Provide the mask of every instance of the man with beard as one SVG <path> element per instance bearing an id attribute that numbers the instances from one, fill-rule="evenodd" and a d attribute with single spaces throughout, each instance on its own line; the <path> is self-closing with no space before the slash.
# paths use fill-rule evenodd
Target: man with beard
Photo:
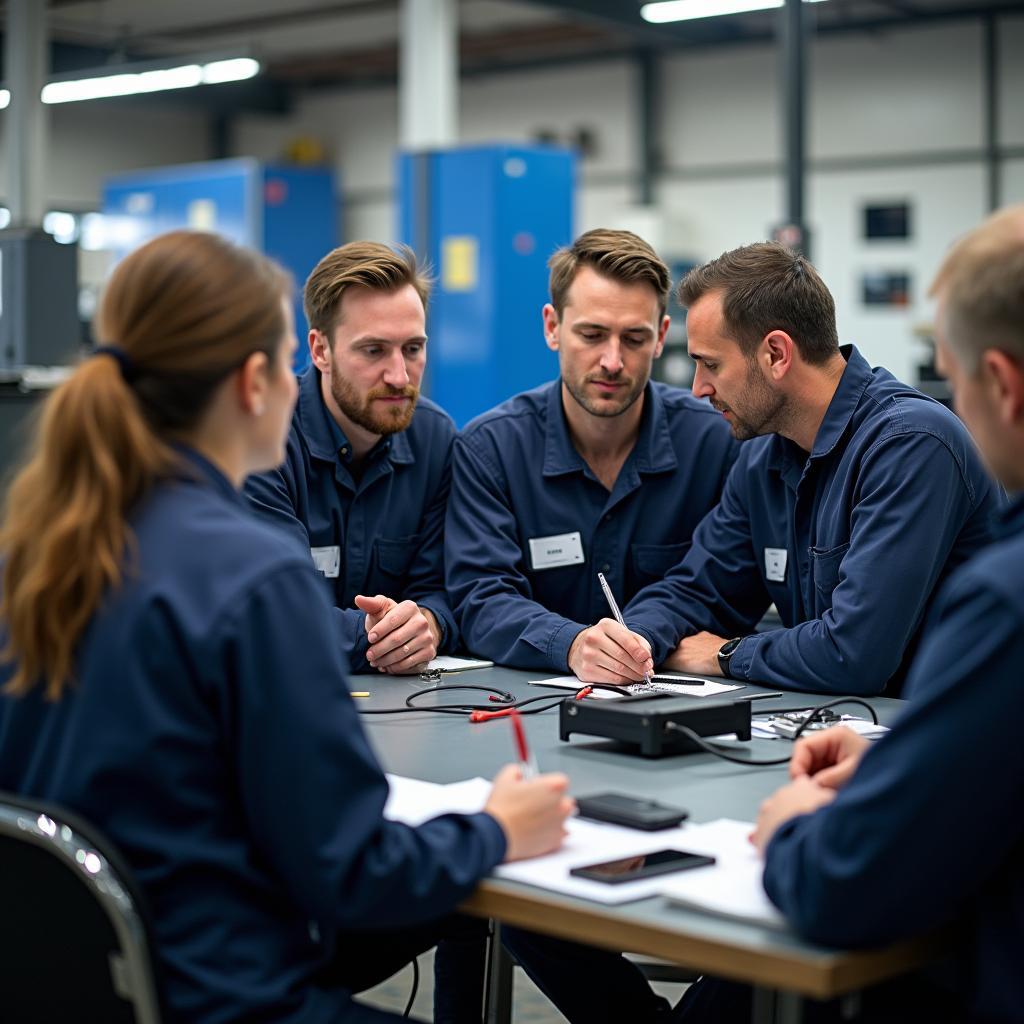
<path id="1" fill-rule="evenodd" d="M 832 296 L 809 261 L 780 244 L 762 243 L 739 248 L 691 271 L 680 285 L 680 300 L 688 309 L 688 346 L 697 366 L 693 393 L 709 399 L 744 444 L 719 506 L 698 528 L 691 551 L 662 581 L 643 591 L 623 614 L 652 645 L 654 661 L 673 669 L 801 690 L 859 694 L 898 693 L 927 610 L 942 579 L 988 541 L 991 518 L 1001 500 L 961 422 L 948 410 L 868 363 L 853 346 L 839 347 Z M 753 628 L 773 601 L 784 626 L 756 634 Z"/>
<path id="2" fill-rule="evenodd" d="M 472 651 L 507 665 L 564 673 L 568 667 L 583 679 L 623 683 L 639 680 L 651 667 L 645 645 L 612 619 L 596 575 L 601 571 L 622 605 L 681 559 L 697 523 L 716 503 L 736 450 L 726 425 L 709 406 L 682 390 L 650 381 L 653 360 L 661 354 L 669 321 L 665 313 L 670 281 L 668 269 L 647 243 L 629 231 L 593 230 L 551 258 L 551 302 L 542 309 L 547 347 L 558 353 L 560 379 L 514 397 L 469 424 L 456 440 L 446 535 L 447 584 L 465 642 Z"/>
<path id="3" fill-rule="evenodd" d="M 430 289 L 410 250 L 371 242 L 353 242 L 332 251 L 320 261 L 306 282 L 304 294 L 312 365 L 301 377 L 285 463 L 276 471 L 249 478 L 246 488 L 254 508 L 268 520 L 285 526 L 307 549 L 332 590 L 341 644 L 354 672 L 372 668 L 390 674 L 415 672 L 439 651 L 454 648 L 458 632 L 444 589 L 442 531 L 450 479 L 450 449 L 455 430 L 449 415 L 418 393 L 426 362 L 425 306 Z"/>

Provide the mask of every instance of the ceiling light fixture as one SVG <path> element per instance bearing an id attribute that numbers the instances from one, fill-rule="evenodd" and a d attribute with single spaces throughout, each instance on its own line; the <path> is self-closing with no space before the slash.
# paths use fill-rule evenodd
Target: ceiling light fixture
<path id="1" fill-rule="evenodd" d="M 258 60 L 246 57 L 231 57 L 196 61 L 169 67 L 166 62 L 124 65 L 84 75 L 79 71 L 73 76 L 63 76 L 43 86 L 41 98 L 44 103 L 53 104 L 141 94 L 245 80 L 258 74 L 262 68 Z M 10 104 L 10 94 L 7 89 L 0 89 L 0 110 Z"/>
<path id="2" fill-rule="evenodd" d="M 53 104 L 188 88 L 206 84 L 217 84 L 248 79 L 259 73 L 261 67 L 259 61 L 249 58 L 230 58 L 199 63 L 190 63 L 172 67 L 156 67 L 148 70 L 128 71 L 123 70 L 116 73 L 55 81 L 44 86 L 41 96 L 43 103 Z"/>
<path id="3" fill-rule="evenodd" d="M 658 24 L 775 9 L 783 7 L 785 0 L 659 0 L 643 5 L 640 10 L 641 17 L 651 23 Z M 803 0 L 808 3 L 824 2 L 824 0 Z"/>

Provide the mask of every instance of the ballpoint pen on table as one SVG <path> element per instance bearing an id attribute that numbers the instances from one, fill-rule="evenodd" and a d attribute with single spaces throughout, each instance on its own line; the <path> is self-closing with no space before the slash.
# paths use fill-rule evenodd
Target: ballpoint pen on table
<path id="1" fill-rule="evenodd" d="M 603 573 L 598 571 L 597 577 L 605 597 L 613 616 L 617 623 L 628 629 L 612 592 Z M 649 673 L 643 673 L 643 683 L 650 685 L 652 681 Z"/>
<path id="2" fill-rule="evenodd" d="M 516 746 L 517 754 L 524 780 L 537 776 L 537 766 L 527 744 L 524 728 L 522 722 L 522 717 L 516 709 L 510 709 L 510 716 Z"/>

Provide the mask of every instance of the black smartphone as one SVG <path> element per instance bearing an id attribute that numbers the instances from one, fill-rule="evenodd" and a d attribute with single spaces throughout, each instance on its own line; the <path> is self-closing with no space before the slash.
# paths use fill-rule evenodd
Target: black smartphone
<path id="1" fill-rule="evenodd" d="M 659 803 L 653 800 L 633 797 L 623 794 L 611 792 L 594 795 L 578 797 L 577 804 L 580 816 L 599 821 L 650 831 L 666 829 L 677 825 L 688 817 L 688 811 Z"/>
<path id="2" fill-rule="evenodd" d="M 570 869 L 570 875 L 611 884 L 620 884 L 650 877 L 714 864 L 716 858 L 673 849 L 665 849 L 654 852 Z"/>

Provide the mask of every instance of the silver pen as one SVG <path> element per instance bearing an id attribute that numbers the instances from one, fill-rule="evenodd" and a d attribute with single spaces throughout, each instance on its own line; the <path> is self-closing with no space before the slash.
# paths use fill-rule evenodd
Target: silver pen
<path id="1" fill-rule="evenodd" d="M 598 580 L 613 616 L 617 623 L 628 629 L 622 615 L 614 596 L 603 573 L 598 571 L 597 576 Z M 648 685 L 651 685 L 651 679 L 650 674 L 645 672 L 643 675 L 643 682 Z"/>

